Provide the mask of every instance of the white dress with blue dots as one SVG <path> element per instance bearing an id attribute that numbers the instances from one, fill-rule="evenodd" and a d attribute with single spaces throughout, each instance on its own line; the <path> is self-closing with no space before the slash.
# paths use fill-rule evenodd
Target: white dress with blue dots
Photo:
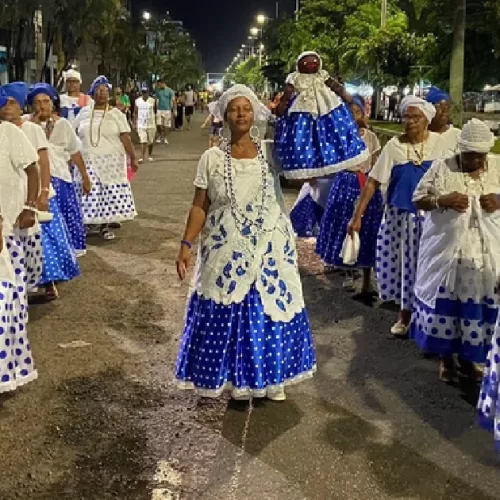
<path id="1" fill-rule="evenodd" d="M 262 226 L 241 224 L 233 214 L 225 170 L 224 151 L 213 147 L 202 156 L 194 186 L 208 191 L 210 206 L 200 240 L 192 293 L 188 303 L 185 327 L 178 356 L 176 375 L 180 388 L 195 389 L 204 396 L 216 397 L 226 389 L 234 389 L 238 395 L 264 397 L 266 393 L 312 376 L 316 368 L 315 352 L 308 318 L 304 304 L 293 231 L 284 206 L 278 177 L 268 163 L 265 169 L 266 180 L 269 186 L 263 200 L 262 167 L 258 159 L 232 160 L 236 202 L 249 220 L 263 220 Z M 267 163 L 272 161 L 272 144 L 262 142 Z"/>
<path id="2" fill-rule="evenodd" d="M 292 73 L 289 81 L 295 88 L 296 94 L 291 101 L 285 116 L 278 120 L 275 137 L 276 151 L 285 178 L 296 179 L 308 179 L 326 176 L 356 165 L 368 159 L 369 154 L 348 106 L 326 85 L 325 81 L 329 79 L 328 73 L 321 71 L 315 74 Z"/>
<path id="3" fill-rule="evenodd" d="M 500 212 L 486 213 L 480 206 L 479 197 L 484 194 L 500 193 L 500 162 L 490 159 L 487 172 L 476 180 L 461 172 L 455 157 L 445 160 L 437 160 L 421 181 L 414 194 L 415 201 L 431 196 L 443 196 L 456 191 L 469 196 L 469 208 L 464 214 L 451 210 L 434 210 L 426 214 L 421 243 L 415 290 L 415 299 L 411 330 L 411 335 L 423 351 L 444 356 L 456 354 L 463 359 L 484 364 L 491 342 L 491 338 L 497 318 L 496 286 L 497 274 L 500 270 Z"/>
<path id="4" fill-rule="evenodd" d="M 92 189 L 89 195 L 84 195 L 81 176 L 78 172 L 74 172 L 77 190 L 81 200 L 83 215 L 85 224 L 107 224 L 115 222 L 122 222 L 134 219 L 137 214 L 130 184 L 127 175 L 127 159 L 123 145 L 120 139 L 121 134 L 130 133 L 130 127 L 124 114 L 116 108 L 111 109 L 106 112 L 85 107 L 76 118 L 74 125 L 83 144 L 82 152 L 90 179 L 92 183 Z"/>
<path id="5" fill-rule="evenodd" d="M 387 203 L 383 219 L 378 233 L 376 259 L 376 271 L 380 300 L 385 301 L 393 301 L 401 305 L 402 309 L 411 311 L 413 307 L 415 281 L 423 218 L 422 213 L 417 210 L 412 200 L 414 191 L 423 176 L 431 166 L 432 162 L 444 154 L 440 135 L 430 132 L 424 144 L 411 145 L 400 142 L 399 138 L 392 138 L 384 148 L 369 176 L 379 182 L 383 190 L 387 187 Z M 418 158 L 422 151 L 423 158 Z"/>
<path id="6" fill-rule="evenodd" d="M 0 393 L 13 390 L 37 378 L 37 372 L 34 365 L 30 344 L 27 335 L 27 280 L 24 249 L 20 239 L 16 236 L 15 227 L 18 216 L 22 212 L 25 201 L 25 186 L 28 178 L 23 170 L 38 160 L 37 153 L 21 130 L 12 124 L 1 122 L 0 127 L 0 211 L 2 218 L 3 248 L 0 254 Z"/>

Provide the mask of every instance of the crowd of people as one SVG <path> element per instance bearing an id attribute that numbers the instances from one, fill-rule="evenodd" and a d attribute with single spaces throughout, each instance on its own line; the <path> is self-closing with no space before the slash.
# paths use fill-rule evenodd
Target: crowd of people
<path id="1" fill-rule="evenodd" d="M 356 291 L 357 270 L 363 270 L 362 296 L 398 304 L 401 311 L 390 332 L 396 337 L 413 339 L 424 353 L 439 357 L 439 379 L 454 384 L 459 377 L 482 384 L 478 405 L 480 423 L 493 431 L 500 450 L 499 374 L 500 362 L 497 285 L 500 268 L 500 158 L 490 154 L 495 137 L 484 123 L 473 118 L 460 131 L 450 124 L 450 96 L 434 86 L 425 99 L 409 95 L 400 103 L 405 132 L 381 147 L 366 118 L 366 104 L 360 96 L 351 96 L 322 70 L 320 56 L 309 51 L 298 58 L 296 72 L 289 77 L 284 93 L 271 107 L 278 117 L 274 144 L 260 140 L 253 132 L 261 104 L 251 89 L 237 84 L 219 98 L 215 111 L 229 128 L 229 136 L 202 155 L 195 181 L 195 194 L 177 259 L 178 276 L 184 280 L 191 260 L 191 249 L 199 235 L 197 263 L 177 364 L 177 384 L 206 396 L 217 396 L 228 389 L 236 400 L 264 397 L 277 401 L 286 399 L 285 387 L 313 376 L 316 369 L 316 358 L 298 271 L 295 238 L 316 236 L 316 251 L 325 263 L 346 271 L 346 289 Z M 290 216 L 285 209 L 278 175 L 306 181 Z M 372 288 L 371 269 L 375 269 L 377 290 Z"/>

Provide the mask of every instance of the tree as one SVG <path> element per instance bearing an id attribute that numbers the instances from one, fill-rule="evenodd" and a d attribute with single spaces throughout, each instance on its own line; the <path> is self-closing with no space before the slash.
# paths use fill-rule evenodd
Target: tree
<path id="1" fill-rule="evenodd" d="M 450 75 L 450 90 L 451 98 L 453 103 L 454 119 L 458 126 L 462 126 L 463 97 L 464 83 L 465 53 L 466 13 L 466 0 L 454 0 L 455 14 L 453 33 L 453 41 L 451 54 Z"/>
<path id="2" fill-rule="evenodd" d="M 235 83 L 248 85 L 253 87 L 258 90 L 262 90 L 264 83 L 264 77 L 260 68 L 258 58 L 256 57 L 251 57 L 235 66 L 232 71 L 228 73 L 227 77 L 228 83 Z"/>

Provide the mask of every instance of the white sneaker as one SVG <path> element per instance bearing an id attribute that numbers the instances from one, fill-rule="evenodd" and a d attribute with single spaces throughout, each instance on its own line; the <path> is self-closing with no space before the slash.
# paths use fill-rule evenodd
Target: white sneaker
<path id="1" fill-rule="evenodd" d="M 167 145 L 169 145 L 169 142 L 166 137 L 164 140 L 164 143 Z"/>
<path id="2" fill-rule="evenodd" d="M 344 280 L 343 285 L 344 290 L 348 292 L 352 292 L 356 291 L 355 281 L 353 277 L 351 275 Z"/>
<path id="3" fill-rule="evenodd" d="M 150 162 L 154 161 L 152 157 L 149 157 L 148 160 Z"/>
<path id="4" fill-rule="evenodd" d="M 138 160 L 138 163 L 141 164 L 144 162 L 144 159 L 142 158 Z"/>
<path id="5" fill-rule="evenodd" d="M 248 394 L 246 395 L 239 395 L 237 390 L 236 389 L 232 389 L 231 393 L 231 397 L 233 400 L 240 401 L 248 401 L 250 400 L 250 396 Z"/>
<path id="6" fill-rule="evenodd" d="M 280 402 L 281 402 L 286 400 L 286 396 L 284 388 L 279 388 L 275 389 L 269 390 L 267 392 L 267 398 L 273 401 Z"/>
<path id="7" fill-rule="evenodd" d="M 397 337 L 403 337 L 408 335 L 409 327 L 410 329 L 409 325 L 407 325 L 403 324 L 400 320 L 392 326 L 391 330 L 391 334 Z"/>
<path id="8" fill-rule="evenodd" d="M 161 144 L 163 142 L 162 139 L 163 138 L 158 138 L 156 141 L 156 143 Z"/>

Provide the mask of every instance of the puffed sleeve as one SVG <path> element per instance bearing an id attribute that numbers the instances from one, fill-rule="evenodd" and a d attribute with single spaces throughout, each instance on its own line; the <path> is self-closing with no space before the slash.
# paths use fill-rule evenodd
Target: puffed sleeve
<path id="1" fill-rule="evenodd" d="M 202 189 L 208 189 L 209 173 L 210 159 L 212 155 L 210 149 L 204 153 L 200 159 L 198 166 L 196 175 L 194 183 L 195 187 Z"/>
<path id="2" fill-rule="evenodd" d="M 444 160 L 435 160 L 429 169 L 422 178 L 414 191 L 412 201 L 416 202 L 430 196 L 436 196 L 441 192 L 439 180 L 441 176 L 440 173 L 445 165 Z"/>
<path id="3" fill-rule="evenodd" d="M 15 126 L 9 127 L 11 139 L 8 143 L 10 147 L 10 159 L 13 166 L 17 169 L 24 169 L 38 161 L 38 154 L 25 134 L 20 129 Z"/>
<path id="4" fill-rule="evenodd" d="M 381 184 L 386 185 L 389 183 L 391 176 L 392 169 L 394 165 L 393 155 L 392 152 L 393 147 L 392 138 L 382 150 L 381 154 L 376 163 L 370 172 L 369 176 Z"/>
<path id="5" fill-rule="evenodd" d="M 127 120 L 126 115 L 117 109 L 115 109 L 117 108 L 113 109 L 113 113 L 118 125 L 119 132 L 120 134 L 125 133 L 130 133 L 131 131 L 130 126 Z"/>
<path id="6" fill-rule="evenodd" d="M 264 157 L 273 170 L 278 173 L 281 172 L 280 164 L 277 158 L 274 143 L 274 141 L 270 140 L 261 140 L 261 146 Z"/>
<path id="7" fill-rule="evenodd" d="M 81 148 L 80 145 L 81 144 L 76 135 L 76 134 L 68 120 L 63 119 L 64 135 L 65 133 L 67 147 L 66 148 L 67 153 L 71 156 L 79 152 Z"/>

